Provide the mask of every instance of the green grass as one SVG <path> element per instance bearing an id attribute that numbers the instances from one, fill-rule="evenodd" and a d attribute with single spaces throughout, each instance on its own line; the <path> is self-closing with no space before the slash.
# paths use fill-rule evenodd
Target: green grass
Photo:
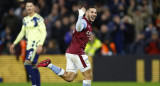
<path id="1" fill-rule="evenodd" d="M 92 86 L 160 86 L 160 83 L 154 83 L 148 82 L 144 83 L 130 82 L 94 82 L 93 81 Z M 82 83 L 73 83 L 75 82 L 71 83 L 73 82 L 69 83 L 65 82 L 67 83 L 42 83 L 41 86 L 82 86 Z M 0 86 L 31 86 L 31 83 L 0 83 Z"/>

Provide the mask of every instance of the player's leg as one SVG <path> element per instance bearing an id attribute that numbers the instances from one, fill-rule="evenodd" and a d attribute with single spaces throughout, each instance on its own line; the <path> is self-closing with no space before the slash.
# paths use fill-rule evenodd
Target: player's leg
<path id="1" fill-rule="evenodd" d="M 36 86 L 36 81 L 35 72 L 33 68 L 32 69 L 32 64 L 29 60 L 25 60 L 24 64 L 30 79 L 32 83 L 32 86 Z"/>
<path id="2" fill-rule="evenodd" d="M 36 51 L 33 49 L 29 49 L 31 50 L 27 50 L 26 58 L 24 64 L 28 74 L 31 80 L 32 84 L 32 86 L 38 86 L 37 83 L 37 78 L 36 77 L 37 73 L 35 71 L 35 67 L 34 69 L 35 62 L 34 64 L 33 60 L 36 61 L 35 59 L 35 55 Z"/>
<path id="3" fill-rule="evenodd" d="M 76 76 L 77 70 L 77 68 L 72 59 L 73 57 L 74 59 L 74 55 L 66 53 L 66 58 L 67 62 L 66 67 L 66 71 L 64 75 L 62 77 L 63 79 L 69 82 L 73 81 Z"/>
<path id="4" fill-rule="evenodd" d="M 68 58 L 67 59 L 67 64 L 66 71 L 63 69 L 51 63 L 50 59 L 47 59 L 39 63 L 41 64 L 37 65 L 37 67 L 46 67 L 50 68 L 53 72 L 65 80 L 69 82 L 73 81 L 74 77 L 75 78 L 77 70 L 77 68 L 75 68 L 75 66 L 72 61 Z"/>
<path id="5" fill-rule="evenodd" d="M 92 74 L 92 72 L 90 68 L 89 70 L 88 70 L 84 72 L 81 73 L 84 75 L 83 86 L 91 86 Z"/>
<path id="6" fill-rule="evenodd" d="M 33 64 L 33 68 L 35 72 L 36 82 L 36 86 L 40 86 L 41 85 L 40 82 L 40 74 L 38 68 L 36 68 L 36 64 L 39 57 L 39 56 L 36 52 L 35 50 L 35 52 L 34 59 L 31 60 Z"/>
<path id="7" fill-rule="evenodd" d="M 73 81 L 76 75 L 75 73 L 70 71 L 71 72 L 66 71 L 63 69 L 54 65 L 55 64 L 49 64 L 47 67 L 49 68 L 56 74 L 66 81 L 70 82 Z"/>
<path id="8" fill-rule="evenodd" d="M 88 56 L 86 55 L 79 55 L 79 59 L 77 59 L 78 61 L 77 62 L 79 63 L 76 64 L 78 68 L 79 70 L 80 68 L 80 70 L 84 76 L 83 85 L 84 86 L 91 86 L 92 74 L 90 63 L 88 59 Z"/>
<path id="9" fill-rule="evenodd" d="M 36 85 L 38 86 L 42 85 L 40 83 L 40 74 L 38 69 L 36 68 L 34 68 L 36 79 Z"/>

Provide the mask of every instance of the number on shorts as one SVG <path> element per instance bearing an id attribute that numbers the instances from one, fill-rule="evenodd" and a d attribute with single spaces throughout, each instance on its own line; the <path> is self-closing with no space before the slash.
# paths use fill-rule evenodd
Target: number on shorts
<path id="1" fill-rule="evenodd" d="M 28 58 L 29 59 L 32 57 L 33 53 L 34 52 L 30 52 Z"/>

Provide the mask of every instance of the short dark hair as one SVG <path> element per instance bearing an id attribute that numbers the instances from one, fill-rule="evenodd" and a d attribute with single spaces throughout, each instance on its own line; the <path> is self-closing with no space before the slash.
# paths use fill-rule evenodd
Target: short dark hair
<path id="1" fill-rule="evenodd" d="M 89 10 L 91 8 L 95 8 L 96 10 L 96 7 L 94 6 L 89 6 L 85 8 L 87 9 L 85 10 Z"/>
<path id="2" fill-rule="evenodd" d="M 35 0 L 25 0 L 25 4 L 29 3 L 33 3 L 31 4 L 36 5 L 35 2 Z"/>

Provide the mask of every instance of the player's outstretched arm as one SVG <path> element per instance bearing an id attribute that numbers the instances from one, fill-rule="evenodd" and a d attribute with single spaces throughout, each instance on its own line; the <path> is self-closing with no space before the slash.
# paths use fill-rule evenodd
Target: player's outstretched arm
<path id="1" fill-rule="evenodd" d="M 81 31 L 85 28 L 86 24 L 86 21 L 82 21 L 84 20 L 82 19 L 84 14 L 85 14 L 86 10 L 83 6 L 81 9 L 78 9 L 79 14 L 77 23 L 76 24 L 76 29 L 79 33 Z"/>

